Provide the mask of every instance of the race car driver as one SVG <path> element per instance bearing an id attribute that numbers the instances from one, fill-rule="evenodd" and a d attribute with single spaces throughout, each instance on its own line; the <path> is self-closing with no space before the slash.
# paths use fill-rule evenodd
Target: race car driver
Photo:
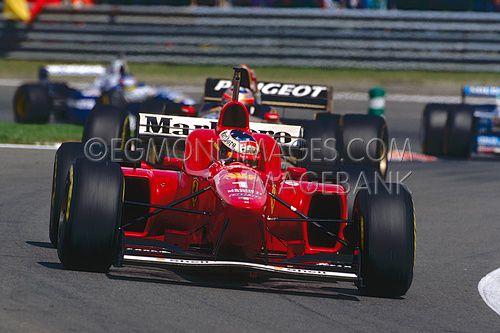
<path id="1" fill-rule="evenodd" d="M 221 110 L 224 105 L 232 100 L 233 90 L 234 89 L 230 88 L 223 93 L 222 98 L 220 104 L 213 105 L 206 111 L 207 113 L 203 118 L 218 119 Z M 238 101 L 245 106 L 250 115 L 253 115 L 255 111 L 255 99 L 254 95 L 250 89 L 242 87 L 241 86 L 239 90 Z"/>
<path id="2" fill-rule="evenodd" d="M 273 108 L 268 106 L 264 106 L 257 103 L 257 99 L 251 89 L 243 87 L 240 87 L 238 101 L 245 105 L 249 113 L 249 115 L 270 122 L 275 122 L 279 121 L 279 113 Z M 220 104 L 204 104 L 201 109 L 204 118 L 214 119 L 218 119 L 222 107 L 228 102 L 232 100 L 233 88 L 229 88 L 223 93 Z"/>
<path id="3" fill-rule="evenodd" d="M 242 86 L 247 87 L 251 90 L 254 96 L 256 105 L 257 104 L 261 104 L 260 92 L 258 88 L 258 83 L 256 75 L 254 70 L 247 65 L 243 64 L 242 64 L 238 67 L 240 67 L 246 70 L 245 71 L 242 76 Z"/>
<path id="4" fill-rule="evenodd" d="M 245 106 L 251 116 L 255 111 L 255 99 L 254 95 L 250 89 L 242 87 L 241 86 L 239 90 L 238 101 L 241 103 Z M 222 97 L 221 104 L 221 106 L 223 106 L 227 103 L 231 101 L 232 101 L 233 92 L 233 88 L 228 88 L 224 93 Z"/>
<path id="5" fill-rule="evenodd" d="M 239 162 L 245 164 L 250 167 L 255 168 L 259 167 L 259 147 L 257 142 L 251 134 L 239 130 L 230 129 L 222 131 L 219 135 L 220 142 L 218 151 L 219 155 L 219 160 L 226 164 L 230 164 L 234 162 Z"/>
<path id="6" fill-rule="evenodd" d="M 106 68 L 106 72 L 97 78 L 95 85 L 99 87 L 103 92 L 108 91 L 119 85 L 122 79 L 127 76 L 132 76 L 128 72 L 128 66 L 125 60 L 119 58 L 111 61 L 110 65 Z"/>

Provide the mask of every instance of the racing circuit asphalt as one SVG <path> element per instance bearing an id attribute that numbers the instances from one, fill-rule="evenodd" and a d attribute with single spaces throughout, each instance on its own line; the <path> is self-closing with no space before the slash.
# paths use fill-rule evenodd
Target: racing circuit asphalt
<path id="1" fill-rule="evenodd" d="M 441 161 L 430 163 L 393 163 L 390 170 L 413 173 L 405 183 L 413 190 L 417 220 L 417 255 L 413 285 L 406 296 L 400 299 L 384 299 L 360 296 L 354 287 L 347 283 L 290 282 L 280 280 L 244 283 L 218 278 L 202 278 L 198 276 L 183 276 L 157 269 L 113 268 L 108 275 L 63 270 L 55 250 L 50 246 L 47 232 L 54 151 L 0 149 L 0 332 L 31 331 L 37 332 L 82 331 L 137 332 L 148 331 L 251 332 L 270 331 L 321 332 L 354 331 L 377 332 L 419 332 L 423 331 L 470 332 L 500 332 L 500 317 L 483 303 L 476 286 L 483 276 L 500 266 L 500 227 L 499 214 L 500 162 L 487 159 L 465 161 Z M 418 127 L 422 105 L 414 103 L 387 103 L 387 116 L 390 132 L 400 141 L 406 136 L 410 136 L 413 149 L 417 150 Z M 10 96 L 5 88 L 0 88 L 0 119 L 10 120 Z M 364 110 L 366 103 L 343 101 L 336 104 L 339 111 Z"/>

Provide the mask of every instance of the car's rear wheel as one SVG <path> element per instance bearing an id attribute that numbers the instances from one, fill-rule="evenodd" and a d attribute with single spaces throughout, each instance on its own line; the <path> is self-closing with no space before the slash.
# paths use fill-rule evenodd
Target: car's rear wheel
<path id="1" fill-rule="evenodd" d="M 353 164 L 369 166 L 377 169 L 384 178 L 386 174 L 388 165 L 388 135 L 387 126 L 384 118 L 379 116 L 356 114 L 346 114 L 341 119 L 342 126 L 341 130 L 342 134 L 341 138 L 342 156 L 344 164 Z"/>
<path id="2" fill-rule="evenodd" d="M 474 126 L 474 122 L 473 109 L 466 105 L 457 105 L 449 110 L 446 128 L 446 133 L 444 145 L 444 152 L 447 156 L 459 158 L 469 158 L 472 150 Z"/>
<path id="3" fill-rule="evenodd" d="M 71 165 L 75 162 L 77 158 L 84 157 L 83 143 L 73 142 L 66 142 L 61 145 L 57 151 L 55 156 L 53 173 L 53 177 L 51 201 L 51 207 L 49 227 L 49 238 L 54 247 L 57 247 L 58 229 L 61 206 L 61 202 L 64 192 L 66 179 Z"/>
<path id="4" fill-rule="evenodd" d="M 98 104 L 105 105 L 113 106 L 119 108 L 126 108 L 128 103 L 127 102 L 124 95 L 123 91 L 120 89 L 113 89 L 103 93 L 101 97 L 98 100 Z"/>
<path id="5" fill-rule="evenodd" d="M 422 149 L 424 154 L 436 156 L 443 155 L 444 151 L 443 150 L 445 137 L 445 133 L 448 116 L 449 105 L 443 104 L 433 104 L 427 104 L 423 113 L 421 133 L 422 139 Z"/>
<path id="6" fill-rule="evenodd" d="M 164 101 L 152 98 L 150 98 L 140 103 L 139 108 L 139 113 L 160 114 L 164 114 L 165 112 L 165 108 L 166 106 Z"/>
<path id="7" fill-rule="evenodd" d="M 70 167 L 65 188 L 65 193 L 62 204 L 58 238 L 58 255 L 64 267 L 68 269 L 104 272 L 107 271 L 116 258 L 119 245 L 118 236 L 122 213 L 124 193 L 124 179 L 119 165 L 110 161 L 100 162 L 93 162 L 87 159 L 80 158 Z"/>
<path id="8" fill-rule="evenodd" d="M 22 84 L 15 92 L 13 101 L 15 121 L 19 123 L 48 123 L 52 107 L 52 103 L 46 87 L 41 84 Z"/>
<path id="9" fill-rule="evenodd" d="M 120 145 L 122 149 L 126 142 L 130 137 L 130 133 L 129 114 L 124 109 L 108 105 L 97 104 L 91 112 L 85 124 L 82 140 L 85 143 L 90 140 L 99 137 L 100 141 L 110 147 L 112 143 L 112 139 L 120 139 Z"/>
<path id="10" fill-rule="evenodd" d="M 412 284 L 415 253 L 416 231 L 413 201 L 407 189 L 400 184 L 392 184 L 388 190 L 384 188 L 382 184 L 378 184 L 378 190 L 372 193 L 365 189 L 360 190 L 357 194 L 354 206 L 353 217 L 353 222 L 358 228 L 358 238 L 360 254 L 362 284 L 358 286 L 361 292 L 372 295 L 387 297 L 396 297 L 404 295 Z"/>

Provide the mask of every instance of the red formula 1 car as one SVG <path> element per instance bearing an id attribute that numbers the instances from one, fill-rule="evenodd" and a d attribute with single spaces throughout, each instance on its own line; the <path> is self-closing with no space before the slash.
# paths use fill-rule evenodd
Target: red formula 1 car
<path id="1" fill-rule="evenodd" d="M 191 131 L 186 140 L 184 159 L 166 158 L 154 165 L 145 161 L 129 166 L 108 160 L 93 161 L 83 156 L 82 143 L 64 143 L 58 151 L 55 160 L 50 227 L 51 239 L 65 268 L 78 270 L 107 271 L 111 265 L 154 265 L 168 268 L 195 267 L 202 271 L 215 267 L 220 269 L 249 271 L 266 276 L 290 278 L 351 281 L 363 292 L 384 296 L 399 296 L 406 293 L 412 283 L 415 248 L 415 224 L 413 202 L 406 187 L 383 183 L 357 191 L 352 218 L 348 217 L 347 198 L 343 186 L 308 181 L 306 169 L 293 167 L 282 170 L 280 147 L 272 136 L 251 132 L 248 111 L 238 100 L 239 69 L 235 73 L 235 97 L 222 108 L 216 129 L 202 128 Z M 143 122 L 141 117 L 140 126 L 152 126 Z"/>

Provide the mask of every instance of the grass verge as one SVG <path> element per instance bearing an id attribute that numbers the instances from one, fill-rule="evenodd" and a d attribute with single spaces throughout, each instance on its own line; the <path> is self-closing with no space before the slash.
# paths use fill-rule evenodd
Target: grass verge
<path id="1" fill-rule="evenodd" d="M 45 144 L 72 141 L 80 141 L 82 136 L 83 126 L 64 124 L 21 124 L 4 122 L 0 122 L 0 143 L 34 144 Z"/>
<path id="2" fill-rule="evenodd" d="M 476 72 L 450 72 L 367 70 L 349 69 L 310 68 L 268 67 L 255 67 L 260 81 L 281 81 L 329 84 L 340 90 L 354 89 L 363 91 L 374 85 L 381 85 L 392 91 L 413 90 L 417 93 L 444 90 L 458 94 L 458 88 L 465 83 L 474 84 L 499 84 L 498 73 Z M 171 85 L 183 85 L 187 84 L 202 86 L 206 77 L 231 77 L 232 73 L 230 66 L 188 65 L 153 64 L 145 64 L 131 63 L 130 67 L 131 71 L 136 74 L 139 79 L 154 83 L 161 83 Z M 36 79 L 38 67 L 52 62 L 42 61 L 31 61 L 0 59 L 0 78 Z"/>

